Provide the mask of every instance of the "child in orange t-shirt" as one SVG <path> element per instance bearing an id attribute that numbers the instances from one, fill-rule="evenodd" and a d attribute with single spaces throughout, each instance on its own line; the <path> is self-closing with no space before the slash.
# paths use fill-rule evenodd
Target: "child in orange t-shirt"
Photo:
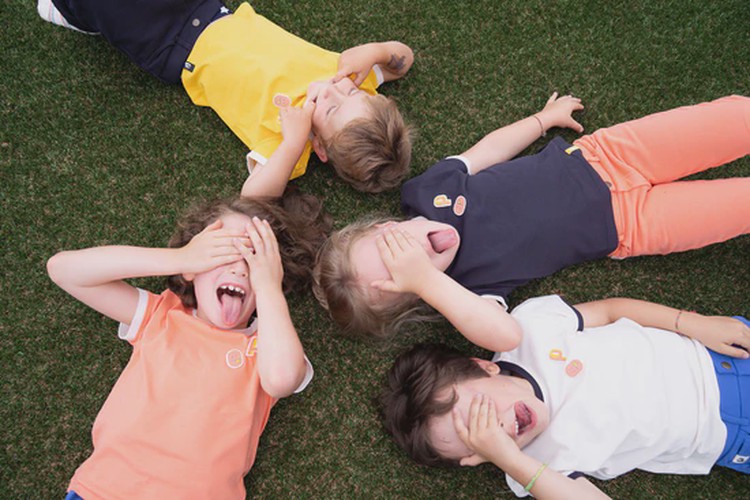
<path id="1" fill-rule="evenodd" d="M 133 354 L 96 418 L 92 433 L 94 449 L 90 457 L 77 469 L 69 485 L 68 498 L 107 498 L 246 498 L 243 478 L 253 464 L 259 439 L 275 401 L 305 389 L 313 373 L 290 317 L 284 291 L 307 283 L 316 248 L 324 239 L 327 221 L 311 198 L 300 195 L 274 202 L 240 198 L 216 202 L 196 210 L 180 223 L 167 248 L 105 246 L 58 253 L 46 265 L 53 281 L 77 299 L 120 323 L 119 337 L 133 344 Z M 169 289 L 157 296 L 128 284 L 123 279 L 158 275 L 169 276 Z"/>

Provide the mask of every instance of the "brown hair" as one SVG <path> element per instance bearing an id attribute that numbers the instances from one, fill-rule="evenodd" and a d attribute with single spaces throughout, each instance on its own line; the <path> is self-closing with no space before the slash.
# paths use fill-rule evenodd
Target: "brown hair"
<path id="1" fill-rule="evenodd" d="M 342 333 L 354 336 L 365 336 L 385 339 L 395 333 L 407 323 L 435 319 L 436 315 L 418 296 L 411 294 L 403 294 L 396 300 L 385 300 L 373 304 L 368 295 L 366 287 L 359 283 L 357 271 L 352 264 L 350 255 L 353 244 L 374 230 L 376 225 L 387 219 L 370 218 L 355 222 L 332 234 L 320 249 L 313 272 L 313 292 L 319 303 L 328 310 L 332 318 L 342 329 Z"/>
<path id="2" fill-rule="evenodd" d="M 196 205 L 181 218 L 168 244 L 170 248 L 182 247 L 211 223 L 223 215 L 231 212 L 251 217 L 256 216 L 269 222 L 278 241 L 284 271 L 283 284 L 284 293 L 299 290 L 309 284 L 311 279 L 311 270 L 318 249 L 325 239 L 331 228 L 331 218 L 323 209 L 322 204 L 315 196 L 303 194 L 292 188 L 287 190 L 282 198 L 249 198 L 237 197 L 215 200 Z M 196 307 L 197 305 L 192 282 L 184 279 L 182 275 L 174 275 L 167 278 L 168 288 L 179 296 L 186 307 Z"/>
<path id="3" fill-rule="evenodd" d="M 339 176 L 361 191 L 376 193 L 397 187 L 408 172 L 411 158 L 411 128 L 407 126 L 394 100 L 381 95 L 376 95 L 367 100 L 371 112 L 369 117 L 356 119 L 349 123 L 341 130 L 328 139 L 321 138 L 328 157 Z"/>
<path id="4" fill-rule="evenodd" d="M 387 374 L 385 384 L 380 396 L 381 416 L 386 429 L 396 442 L 412 459 L 421 464 L 432 466 L 438 465 L 457 466 L 459 460 L 442 457 L 430 442 L 428 425 L 431 419 L 450 412 L 458 399 L 453 389 L 447 399 L 442 394 L 454 384 L 467 380 L 471 380 L 490 376 L 474 360 L 447 346 L 438 344 L 417 344 L 397 358 Z"/>

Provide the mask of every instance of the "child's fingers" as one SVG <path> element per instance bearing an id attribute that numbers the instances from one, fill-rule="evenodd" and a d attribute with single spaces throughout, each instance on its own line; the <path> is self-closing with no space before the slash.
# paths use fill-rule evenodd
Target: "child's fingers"
<path id="1" fill-rule="evenodd" d="M 469 435 L 469 431 L 460 414 L 459 410 L 455 406 L 452 411 L 452 417 L 455 430 L 460 439 L 468 446 Z"/>
<path id="2" fill-rule="evenodd" d="M 490 397 L 487 400 L 488 411 L 487 412 L 487 427 L 491 428 L 497 425 L 497 413 L 494 401 Z"/>
<path id="3" fill-rule="evenodd" d="M 384 231 L 383 236 L 385 240 L 388 244 L 390 249 L 394 250 L 404 250 L 396 234 L 401 232 L 397 229 L 393 228 L 389 228 Z"/>
<path id="4" fill-rule="evenodd" d="M 256 216 L 253 221 L 264 243 L 266 251 L 274 253 L 278 253 L 278 242 L 269 222 L 265 219 L 261 220 Z"/>
<path id="5" fill-rule="evenodd" d="M 248 246 L 242 242 L 238 237 L 233 240 L 233 244 L 237 250 L 238 250 L 242 257 L 246 258 L 253 255 L 254 250 L 252 246 Z"/>
<path id="6" fill-rule="evenodd" d="M 486 462 L 486 461 L 482 456 L 477 454 L 470 455 L 472 456 L 462 458 L 458 463 L 462 466 L 474 466 L 479 465 Z"/>
<path id="7" fill-rule="evenodd" d="M 558 96 L 558 92 L 555 91 L 550 97 L 547 102 L 549 104 L 555 102 Z"/>
<path id="8" fill-rule="evenodd" d="M 398 285 L 394 281 L 390 280 L 376 280 L 370 283 L 370 287 L 381 291 L 388 292 L 400 292 Z"/>
<path id="9" fill-rule="evenodd" d="M 468 424 L 469 422 L 469 428 L 473 430 L 477 429 L 478 420 L 479 420 L 480 407 L 484 396 L 477 393 L 473 398 L 470 406 L 469 413 Z"/>
<path id="10" fill-rule="evenodd" d="M 391 247 L 385 237 L 385 234 L 381 234 L 377 236 L 375 241 L 380 255 L 386 265 L 393 260 L 393 251 Z"/>
<path id="11" fill-rule="evenodd" d="M 747 348 L 743 348 L 737 347 L 733 345 L 722 344 L 715 349 L 721 354 L 740 359 L 746 359 L 750 356 L 748 353 Z"/>
<path id="12" fill-rule="evenodd" d="M 570 117 L 571 123 L 569 127 L 579 133 L 581 133 L 584 131 L 584 127 L 578 122 Z"/>

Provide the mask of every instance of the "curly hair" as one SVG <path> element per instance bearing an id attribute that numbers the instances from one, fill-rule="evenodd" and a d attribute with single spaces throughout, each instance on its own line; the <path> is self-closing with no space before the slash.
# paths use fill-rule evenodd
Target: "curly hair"
<path id="1" fill-rule="evenodd" d="M 366 101 L 370 109 L 370 117 L 353 120 L 327 140 L 321 137 L 323 145 L 330 161 L 339 176 L 359 190 L 374 193 L 396 188 L 408 173 L 411 159 L 412 139 L 412 130 L 405 122 L 395 102 L 391 99 L 381 95 L 372 96 Z"/>
<path id="2" fill-rule="evenodd" d="M 282 264 L 284 269 L 283 286 L 284 293 L 300 290 L 310 284 L 311 278 L 311 271 L 318 248 L 322 245 L 332 226 L 331 218 L 323 209 L 322 203 L 315 196 L 303 194 L 294 189 L 288 189 L 282 198 L 250 198 L 236 197 L 214 200 L 196 205 L 181 218 L 168 244 L 169 248 L 177 248 L 185 245 L 208 225 L 223 215 L 229 213 L 235 213 L 251 217 L 256 216 L 269 222 L 278 241 Z M 197 307 L 192 281 L 185 280 L 182 275 L 173 275 L 166 278 L 169 289 L 179 296 L 186 307 Z"/>
<path id="3" fill-rule="evenodd" d="M 346 335 L 383 339 L 393 335 L 408 323 L 435 320 L 437 316 L 433 310 L 415 294 L 401 294 L 397 300 L 382 300 L 375 303 L 369 296 L 366 287 L 359 283 L 357 271 L 351 263 L 351 249 L 356 242 L 374 230 L 377 225 L 387 220 L 379 218 L 369 218 L 355 222 L 332 234 L 319 250 L 313 272 L 313 291 L 316 298 Z"/>
<path id="4" fill-rule="evenodd" d="M 381 417 L 386 430 L 409 456 L 419 464 L 431 466 L 458 466 L 458 460 L 441 456 L 430 442 L 429 425 L 431 419 L 445 414 L 452 410 L 457 400 L 456 392 L 450 388 L 456 383 L 490 376 L 476 362 L 456 350 L 440 344 L 417 344 L 397 358 L 388 373 L 379 398 Z M 444 392 L 450 389 L 447 399 Z"/>

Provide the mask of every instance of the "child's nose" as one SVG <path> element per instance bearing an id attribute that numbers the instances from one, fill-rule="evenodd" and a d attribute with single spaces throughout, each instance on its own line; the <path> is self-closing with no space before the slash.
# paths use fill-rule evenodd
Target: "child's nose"
<path id="1" fill-rule="evenodd" d="M 230 274 L 243 278 L 247 278 L 248 274 L 247 266 L 245 265 L 243 261 L 239 261 L 231 265 L 229 270 Z"/>

